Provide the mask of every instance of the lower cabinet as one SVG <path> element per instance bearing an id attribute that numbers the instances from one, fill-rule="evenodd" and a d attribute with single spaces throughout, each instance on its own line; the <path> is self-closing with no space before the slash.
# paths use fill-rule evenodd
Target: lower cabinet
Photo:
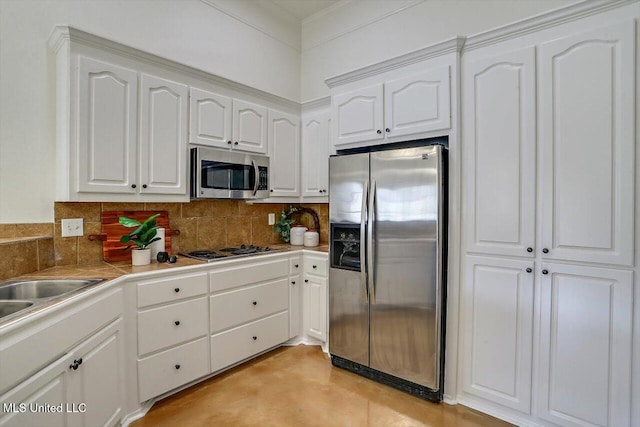
<path id="1" fill-rule="evenodd" d="M 45 368 L 0 397 L 0 401 L 5 405 L 11 405 L 0 419 L 0 426 L 112 426 L 117 424 L 123 414 L 123 362 L 121 357 L 122 351 L 122 320 L 118 319 Z"/>
<path id="2" fill-rule="evenodd" d="M 212 336 L 211 339 L 211 351 L 212 371 L 214 372 L 229 366 L 282 343 L 288 340 L 288 312 L 285 311 L 257 321 L 252 322 Z"/>
<path id="3" fill-rule="evenodd" d="M 303 310 L 304 314 L 304 333 L 309 336 L 323 342 L 327 341 L 328 324 L 327 305 L 328 298 L 327 275 L 328 271 L 327 268 L 328 257 L 325 255 L 305 255 L 304 260 Z"/>
<path id="4" fill-rule="evenodd" d="M 289 277 L 289 338 L 293 338 L 301 334 L 302 330 L 302 320 L 301 316 L 303 303 L 302 296 L 302 283 L 299 275 L 293 275 Z"/>

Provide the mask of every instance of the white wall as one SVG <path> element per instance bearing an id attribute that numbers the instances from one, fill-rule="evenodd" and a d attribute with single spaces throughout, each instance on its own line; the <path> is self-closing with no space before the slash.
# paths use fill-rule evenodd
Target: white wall
<path id="1" fill-rule="evenodd" d="M 329 95 L 329 91 L 324 82 L 327 77 L 331 77 L 448 39 L 458 35 L 467 36 L 576 2 L 572 0 L 352 0 L 338 3 L 332 8 L 303 20 L 302 31 L 301 98 L 303 102 Z"/>
<path id="2" fill-rule="evenodd" d="M 300 77 L 299 27 L 285 16 L 271 13 L 262 13 L 248 3 L 229 0 L 108 0 L 97 1 L 61 0 L 0 0 L 0 223 L 35 222 L 49 222 L 53 220 L 55 137 L 54 86 L 54 61 L 47 47 L 47 38 L 55 24 L 68 24 L 106 38 L 150 52 L 295 101 L 299 101 Z"/>

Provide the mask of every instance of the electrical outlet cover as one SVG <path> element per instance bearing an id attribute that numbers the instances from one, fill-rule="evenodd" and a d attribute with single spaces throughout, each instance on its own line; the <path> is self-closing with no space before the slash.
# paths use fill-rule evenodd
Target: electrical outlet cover
<path id="1" fill-rule="evenodd" d="M 268 225 L 274 225 L 275 223 L 275 214 L 273 213 L 269 213 L 268 216 Z"/>
<path id="2" fill-rule="evenodd" d="M 79 218 L 75 219 L 61 219 L 61 231 L 62 237 L 83 236 L 83 218 Z"/>

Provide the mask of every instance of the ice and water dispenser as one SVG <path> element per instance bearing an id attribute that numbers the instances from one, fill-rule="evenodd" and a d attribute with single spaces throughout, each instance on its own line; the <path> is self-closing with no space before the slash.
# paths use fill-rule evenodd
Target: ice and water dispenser
<path id="1" fill-rule="evenodd" d="M 361 244 L 360 243 L 360 224 L 331 224 L 331 267 L 341 269 L 356 271 L 360 271 L 361 266 L 360 257 Z"/>

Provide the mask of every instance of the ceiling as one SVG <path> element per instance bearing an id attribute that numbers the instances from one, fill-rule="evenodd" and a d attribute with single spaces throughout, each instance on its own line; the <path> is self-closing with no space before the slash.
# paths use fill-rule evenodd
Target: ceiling
<path id="1" fill-rule="evenodd" d="M 310 16 L 337 3 L 341 0 L 271 0 L 271 2 L 284 9 L 296 17 L 301 21 Z"/>

